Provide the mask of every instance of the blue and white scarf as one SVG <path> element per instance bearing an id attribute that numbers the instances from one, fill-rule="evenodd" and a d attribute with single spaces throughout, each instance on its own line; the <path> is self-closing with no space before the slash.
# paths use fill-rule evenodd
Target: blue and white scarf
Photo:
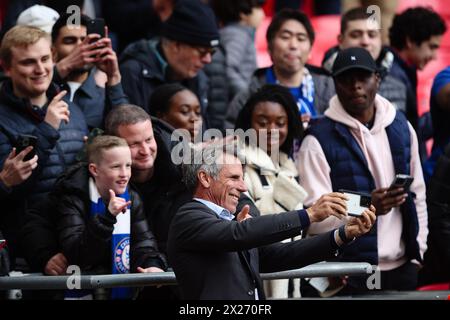
<path id="1" fill-rule="evenodd" d="M 317 116 L 317 112 L 314 106 L 314 98 L 315 92 L 313 79 L 310 73 L 307 68 L 303 68 L 304 75 L 302 82 L 300 86 L 295 88 L 288 88 L 295 100 L 299 109 L 299 112 L 301 115 L 308 114 L 313 118 Z M 276 78 L 273 68 L 268 68 L 266 72 L 266 82 L 269 84 L 279 84 L 279 82 Z"/>
<path id="2" fill-rule="evenodd" d="M 116 216 L 117 221 L 114 226 L 111 243 L 112 257 L 112 274 L 122 274 L 130 272 L 130 235 L 131 215 L 130 206 L 128 206 L 125 213 L 121 213 Z M 90 215 L 92 216 L 105 214 L 107 209 L 95 184 L 94 180 L 90 177 L 89 182 L 89 192 L 91 205 L 90 206 Z M 131 288 L 113 288 L 111 291 L 111 299 L 122 299 L 131 298 L 132 292 Z M 116 196 L 123 198 L 127 201 L 131 199 L 127 188 L 124 194 Z"/>

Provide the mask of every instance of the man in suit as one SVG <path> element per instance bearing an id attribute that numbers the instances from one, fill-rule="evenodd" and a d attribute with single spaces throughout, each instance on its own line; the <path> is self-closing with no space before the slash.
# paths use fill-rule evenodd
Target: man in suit
<path id="1" fill-rule="evenodd" d="M 184 165 L 184 179 L 188 187 L 194 189 L 194 199 L 180 208 L 173 220 L 169 231 L 168 246 L 168 257 L 176 275 L 184 299 L 236 299 L 257 300 L 265 297 L 259 272 L 275 272 L 300 267 L 331 258 L 340 247 L 369 231 L 375 220 L 375 209 L 366 210 L 360 218 L 352 218 L 341 228 L 312 238 L 286 243 L 277 243 L 281 240 L 299 235 L 311 222 L 320 221 L 331 215 L 343 218 L 346 214 L 345 195 L 333 193 L 322 197 L 309 209 L 251 218 L 248 214 L 250 208 L 246 204 L 237 216 L 237 222 L 233 217 L 241 193 L 246 191 L 243 175 L 242 164 L 236 155 L 225 152 L 210 145 L 202 150 L 191 152 L 191 163 Z"/>

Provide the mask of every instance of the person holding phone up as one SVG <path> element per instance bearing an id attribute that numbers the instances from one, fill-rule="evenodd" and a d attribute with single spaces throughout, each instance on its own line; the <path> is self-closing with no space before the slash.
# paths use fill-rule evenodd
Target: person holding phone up
<path id="1" fill-rule="evenodd" d="M 417 274 L 427 247 L 428 224 L 425 186 L 418 149 L 417 136 L 413 128 L 402 113 L 397 111 L 388 100 L 377 94 L 380 83 L 379 71 L 373 58 L 368 51 L 362 48 L 347 48 L 339 52 L 333 66 L 333 77 L 337 95 L 331 99 L 324 118 L 311 126 L 308 136 L 303 140 L 298 157 L 299 178 L 309 195 L 304 202 L 306 206 L 315 202 L 322 194 L 340 189 L 369 194 L 378 216 L 376 226 L 366 235 L 355 241 L 353 245 L 346 248 L 343 256 L 345 261 L 362 261 L 377 265 L 381 271 L 380 290 L 415 290 L 417 285 Z M 369 290 L 366 277 L 359 278 L 350 277 L 343 292 L 351 294 Z M 333 216 L 320 223 L 314 224 L 309 229 L 310 234 L 323 233 L 344 223 Z M 409 190 L 391 185 L 398 174 L 411 175 L 414 179 Z"/>
<path id="2" fill-rule="evenodd" d="M 80 26 L 71 25 L 71 15 L 63 14 L 54 24 L 52 30 L 52 52 L 56 62 L 53 81 L 68 92 L 68 99 L 78 105 L 84 113 L 89 129 L 102 128 L 105 115 L 112 107 L 129 102 L 123 91 L 121 83 L 121 77 L 116 54 L 112 48 L 111 39 L 108 38 L 108 30 L 102 19 L 91 19 L 84 15 L 80 15 Z"/>

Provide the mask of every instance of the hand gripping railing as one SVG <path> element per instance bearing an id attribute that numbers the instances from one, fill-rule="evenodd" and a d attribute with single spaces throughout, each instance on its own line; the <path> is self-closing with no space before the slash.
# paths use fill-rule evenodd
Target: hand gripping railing
<path id="1" fill-rule="evenodd" d="M 176 285 L 176 280 L 174 272 L 163 272 L 159 273 L 141 273 L 113 275 L 79 275 L 77 280 L 80 285 L 79 289 L 90 289 L 120 287 L 134 287 L 164 285 Z M 324 262 L 311 265 L 298 269 L 273 273 L 261 274 L 262 279 L 266 280 L 296 278 L 303 278 L 320 277 L 370 274 L 373 270 L 371 265 L 367 263 L 352 263 Z M 59 276 L 48 276 L 31 274 L 20 277 L 0 277 L 0 290 L 20 289 L 37 290 L 68 289 L 68 283 L 71 283 L 77 275 Z"/>

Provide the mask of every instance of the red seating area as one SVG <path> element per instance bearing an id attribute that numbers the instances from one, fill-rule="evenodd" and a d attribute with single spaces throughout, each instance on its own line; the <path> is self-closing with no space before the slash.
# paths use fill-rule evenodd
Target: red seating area
<path id="1" fill-rule="evenodd" d="M 321 65 L 323 57 L 326 51 L 337 44 L 337 37 L 340 31 L 340 15 L 326 15 L 322 16 L 311 17 L 311 21 L 312 25 L 315 31 L 315 41 L 312 49 L 310 58 L 308 62 L 311 64 L 319 66 Z"/>
<path id="2" fill-rule="evenodd" d="M 426 285 L 428 286 L 419 287 L 417 290 L 420 291 L 446 291 L 450 290 L 450 283 L 439 283 L 441 284 Z"/>

